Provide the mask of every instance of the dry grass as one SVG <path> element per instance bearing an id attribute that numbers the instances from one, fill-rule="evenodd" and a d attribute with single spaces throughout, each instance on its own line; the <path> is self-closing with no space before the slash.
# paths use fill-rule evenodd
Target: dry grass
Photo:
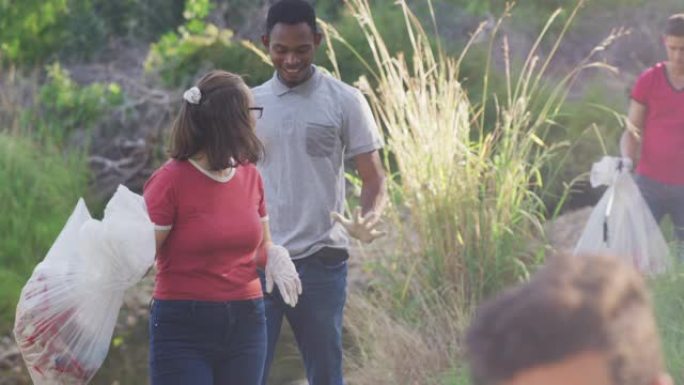
<path id="1" fill-rule="evenodd" d="M 390 170 L 389 187 L 391 203 L 385 215 L 391 237 L 367 252 L 375 257 L 366 263 L 367 286 L 349 298 L 344 324 L 357 344 L 346 356 L 349 384 L 468 384 L 459 343 L 475 306 L 482 298 L 512 283 L 526 279 L 531 269 L 542 260 L 548 245 L 542 243 L 546 208 L 541 198 L 548 187 L 543 176 L 568 147 L 569 142 L 552 143 L 546 139 L 576 78 L 586 69 L 616 70 L 594 58 L 625 31 L 614 31 L 580 62 L 551 85 L 546 79 L 548 68 L 564 36 L 585 0 L 578 0 L 547 52 L 539 52 L 546 34 L 561 12 L 552 14 L 520 68 L 512 68 L 506 36 L 499 36 L 500 26 L 510 15 L 510 5 L 491 31 L 482 100 L 472 101 L 458 78 L 460 65 L 484 24 L 475 33 L 460 57 L 449 57 L 438 43 L 433 42 L 404 0 L 393 2 L 402 9 L 412 49 L 392 55 L 375 24 L 368 0 L 347 0 L 346 5 L 365 35 L 373 55 L 365 57 L 330 25 L 321 20 L 333 74 L 341 78 L 333 41 L 351 50 L 366 68 L 367 72 L 355 85 L 365 93 L 382 128 L 386 147 L 385 167 Z M 493 55 L 500 45 L 503 59 L 502 69 L 506 85 L 504 93 L 494 93 L 489 87 Z"/>
<path id="2" fill-rule="evenodd" d="M 348 383 L 357 385 L 374 384 L 426 384 L 426 373 L 438 373 L 454 363 L 448 361 L 452 355 L 446 353 L 450 348 L 451 343 L 438 335 L 442 328 L 436 327 L 432 329 L 432 333 L 417 329 L 390 316 L 385 309 L 379 308 L 362 294 L 352 294 L 349 299 L 345 316 L 347 321 L 348 331 L 354 338 L 356 349 L 350 353 Z"/>
<path id="3" fill-rule="evenodd" d="M 566 143 L 549 143 L 545 139 L 574 81 L 583 70 L 590 68 L 612 69 L 592 58 L 621 33 L 617 31 L 603 42 L 584 60 L 551 87 L 543 79 L 554 54 L 583 1 L 572 10 L 550 52 L 543 55 L 538 51 L 546 32 L 560 13 L 553 14 L 521 68 L 511 69 L 506 38 L 497 36 L 500 25 L 509 14 L 510 7 L 496 25 L 490 43 L 491 50 L 500 42 L 504 54 L 505 94 L 493 95 L 488 92 L 488 75 L 483 80 L 485 90 L 483 100 L 472 101 L 459 81 L 459 67 L 465 53 L 457 58 L 446 55 L 430 38 L 404 1 L 397 1 L 396 6 L 401 7 L 412 46 L 411 52 L 391 54 L 377 29 L 368 0 L 348 0 L 347 5 L 366 35 L 373 57 L 359 57 L 368 69 L 368 77 L 360 78 L 357 85 L 366 95 L 383 129 L 387 152 L 386 166 L 391 172 L 389 188 L 393 206 L 385 213 L 396 242 L 387 247 L 373 266 L 370 286 L 364 293 L 350 297 L 345 325 L 357 339 L 357 350 L 350 352 L 347 361 L 351 369 L 350 384 L 397 384 L 460 383 L 464 377 L 457 374 L 444 379 L 445 374 L 461 368 L 460 340 L 474 306 L 483 297 L 509 284 L 526 278 L 531 268 L 543 258 L 544 244 L 539 244 L 539 250 L 530 250 L 530 241 L 541 237 L 545 206 L 540 197 L 544 190 L 543 170 Z M 354 50 L 330 25 L 322 23 L 328 41 L 335 40 Z M 494 106 L 495 116 L 485 119 L 489 103 Z M 331 61 L 336 62 L 332 44 L 327 44 Z M 333 71 L 339 76 L 340 68 L 335 65 Z"/>

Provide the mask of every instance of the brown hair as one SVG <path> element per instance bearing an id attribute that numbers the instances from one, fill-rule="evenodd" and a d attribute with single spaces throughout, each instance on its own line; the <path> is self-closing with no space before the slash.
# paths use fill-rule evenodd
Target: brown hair
<path id="1" fill-rule="evenodd" d="M 609 357 L 614 384 L 627 385 L 648 385 L 663 371 L 663 362 L 658 333 L 650 302 L 641 276 L 632 268 L 611 256 L 576 256 L 560 255 L 553 258 L 526 283 L 505 292 L 480 307 L 466 337 L 472 376 L 475 384 L 495 385 L 510 379 L 523 370 L 560 361 L 575 354 L 588 351 L 604 352 Z"/>
<path id="2" fill-rule="evenodd" d="M 664 34 L 667 36 L 684 37 L 684 12 L 679 14 L 675 14 L 669 17 L 666 23 L 665 28 Z"/>
<path id="3" fill-rule="evenodd" d="M 219 170 L 243 164 L 258 162 L 263 155 L 263 146 L 254 132 L 254 121 L 249 111 L 250 103 L 249 90 L 240 76 L 224 71 L 215 70 L 204 75 L 197 84 L 201 94 L 199 103 L 193 104 L 184 99 L 179 113 L 173 125 L 171 140 L 170 157 L 179 160 L 186 160 L 201 151 L 205 152 L 209 164 L 212 170 Z"/>

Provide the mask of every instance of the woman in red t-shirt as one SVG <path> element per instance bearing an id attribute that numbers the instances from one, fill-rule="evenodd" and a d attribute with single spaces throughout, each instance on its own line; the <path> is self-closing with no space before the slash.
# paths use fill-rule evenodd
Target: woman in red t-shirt
<path id="1" fill-rule="evenodd" d="M 670 16 L 666 22 L 662 39 L 667 55 L 667 61 L 659 63 L 643 72 L 632 89 L 627 121 L 628 126 L 622 135 L 620 143 L 621 154 L 631 162 L 637 162 L 635 179 L 656 221 L 660 222 L 664 216 L 669 215 L 674 227 L 677 243 L 677 255 L 684 262 L 684 12 Z"/>
<path id="2" fill-rule="evenodd" d="M 260 116 L 262 109 L 253 106 L 250 91 L 239 76 L 223 71 L 212 71 L 203 77 L 197 85 L 184 93 L 184 100 L 172 131 L 170 159 L 150 177 L 144 188 L 144 196 L 150 217 L 156 226 L 157 253 L 156 260 L 157 271 L 150 320 L 150 376 L 152 385 L 256 385 L 261 383 L 266 351 L 266 327 L 261 285 L 257 273 L 257 264 L 265 268 L 268 291 L 272 289 L 274 283 L 290 305 L 294 306 L 301 291 L 301 283 L 288 253 L 283 247 L 272 244 L 268 227 L 262 180 L 254 164 L 262 157 L 263 147 L 254 132 L 255 112 Z"/>

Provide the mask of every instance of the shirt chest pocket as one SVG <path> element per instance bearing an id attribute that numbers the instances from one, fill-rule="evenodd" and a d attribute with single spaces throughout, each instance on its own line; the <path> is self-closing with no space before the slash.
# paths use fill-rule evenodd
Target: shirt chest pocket
<path id="1" fill-rule="evenodd" d="M 306 125 L 305 141 L 307 154 L 312 157 L 329 157 L 334 153 L 335 149 L 338 145 L 339 137 L 336 127 L 330 124 L 313 122 L 307 122 Z"/>

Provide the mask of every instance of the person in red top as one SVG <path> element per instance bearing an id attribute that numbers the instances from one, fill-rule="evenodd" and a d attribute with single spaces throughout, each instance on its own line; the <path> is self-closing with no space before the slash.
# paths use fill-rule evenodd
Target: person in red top
<path id="1" fill-rule="evenodd" d="M 620 146 L 622 156 L 631 163 L 638 160 L 636 171 L 636 181 L 656 220 L 660 221 L 666 214 L 670 215 L 675 227 L 678 240 L 680 257 L 684 257 L 684 249 L 681 244 L 684 240 L 684 14 L 675 14 L 668 19 L 662 39 L 667 52 L 667 61 L 659 63 L 643 72 L 638 79 L 632 91 L 628 115 L 628 126 L 621 138 Z"/>
<path id="2" fill-rule="evenodd" d="M 149 214 L 156 227 L 157 253 L 156 260 L 157 272 L 150 318 L 150 376 L 152 385 L 257 385 L 261 382 L 266 352 L 266 324 L 261 284 L 257 272 L 257 265 L 265 269 L 267 291 L 272 290 L 274 282 L 287 299 L 289 305 L 294 306 L 301 291 L 301 283 L 287 250 L 271 242 L 261 177 L 254 164 L 262 157 L 263 147 L 254 132 L 255 113 L 260 114 L 261 108 L 253 107 L 250 91 L 239 76 L 223 71 L 212 71 L 203 77 L 196 86 L 185 92 L 182 106 L 173 128 L 171 143 L 171 159 L 155 172 L 145 184 L 143 193 Z"/>

